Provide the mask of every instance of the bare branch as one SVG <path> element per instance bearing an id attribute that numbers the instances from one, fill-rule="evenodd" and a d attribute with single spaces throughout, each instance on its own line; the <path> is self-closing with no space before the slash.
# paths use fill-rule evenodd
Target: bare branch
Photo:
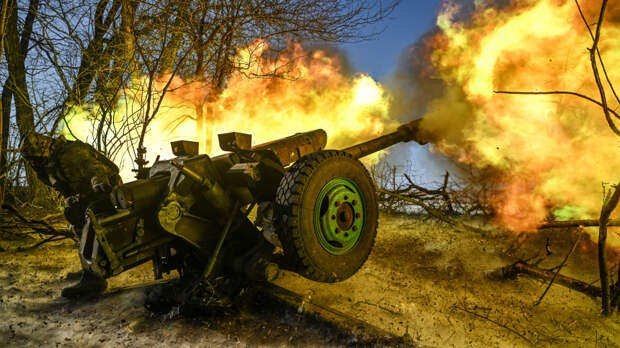
<path id="1" fill-rule="evenodd" d="M 571 95 L 576 96 L 594 103 L 602 108 L 604 104 L 592 98 L 587 96 L 580 93 L 569 91 L 510 91 L 498 90 L 493 93 L 501 94 L 505 94 L 528 95 L 551 95 L 555 94 L 560 95 Z M 620 119 L 620 114 L 610 109 L 606 109 L 611 113 L 617 118 Z"/>
<path id="2" fill-rule="evenodd" d="M 570 256 L 575 250 L 583 234 L 584 233 L 579 233 L 573 245 L 563 260 L 557 268 L 553 276 L 550 280 L 549 283 L 539 298 L 534 304 L 534 306 L 536 306 L 540 304 L 549 290 L 553 284 L 559 273 L 567 261 Z M 582 232 L 584 231 L 579 231 Z"/>
<path id="3" fill-rule="evenodd" d="M 596 50 L 599 60 L 607 82 L 612 92 L 615 97 L 617 102 L 620 103 L 620 99 L 617 94 L 613 85 L 609 77 L 599 50 L 597 46 Z M 576 5 L 580 14 L 581 18 L 589 33 L 593 41 L 595 37 L 588 22 L 585 17 L 581 7 L 578 1 L 579 0 L 575 0 Z"/>

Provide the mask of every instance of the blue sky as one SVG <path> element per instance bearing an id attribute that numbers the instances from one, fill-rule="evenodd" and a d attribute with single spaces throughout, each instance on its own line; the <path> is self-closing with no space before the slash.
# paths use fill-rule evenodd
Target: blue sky
<path id="1" fill-rule="evenodd" d="M 414 42 L 424 33 L 433 27 L 440 5 L 441 0 L 401 0 L 400 4 L 390 16 L 390 18 L 379 25 L 379 29 L 385 27 L 385 29 L 376 39 L 359 43 L 342 45 L 348 55 L 349 60 L 357 71 L 368 73 L 379 81 L 394 70 L 401 54 L 406 47 Z"/>
<path id="2" fill-rule="evenodd" d="M 408 46 L 417 41 L 419 37 L 433 27 L 440 8 L 441 0 L 401 0 L 401 4 L 397 7 L 388 20 L 382 23 L 380 28 L 386 28 L 376 39 L 359 43 L 342 45 L 348 56 L 349 61 L 356 71 L 369 74 L 376 80 L 384 83 L 397 67 L 402 53 Z M 429 150 L 429 145 L 423 146 L 413 142 L 403 144 L 399 144 L 389 148 L 388 162 L 402 172 L 404 172 L 413 167 L 414 180 L 421 184 L 431 185 L 441 180 L 447 169 L 454 174 L 456 169 L 449 160 L 442 156 L 433 154 Z"/>

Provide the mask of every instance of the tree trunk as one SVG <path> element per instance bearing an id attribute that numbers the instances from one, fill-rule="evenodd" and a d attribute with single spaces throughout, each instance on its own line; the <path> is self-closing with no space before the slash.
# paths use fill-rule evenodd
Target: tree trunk
<path id="1" fill-rule="evenodd" d="M 620 183 L 618 183 L 613 192 L 604 203 L 601 211 L 600 220 L 598 250 L 599 266 L 599 270 L 601 282 L 603 314 L 608 315 L 611 313 L 611 290 L 607 264 L 605 255 L 607 234 L 607 226 L 610 215 L 616 208 L 620 200 Z"/>
<path id="2" fill-rule="evenodd" d="M 1 130 L 2 134 L 0 156 L 0 173 L 5 173 L 8 169 L 8 158 L 7 154 L 8 148 L 8 143 L 10 135 L 10 108 L 12 100 L 12 94 L 8 86 L 8 79 L 2 90 L 1 101 L 1 117 L 2 123 Z M 0 179 L 0 192 L 1 197 L 0 205 L 4 202 L 6 190 L 7 190 L 7 174 Z"/>
<path id="3" fill-rule="evenodd" d="M 8 131 L 9 119 L 4 117 L 4 97 L 0 103 L 0 176 L 7 170 L 6 165 L 7 161 L 6 156 L 9 135 Z M 7 15 L 8 0 L 3 0 L 0 12 L 0 60 L 4 54 L 4 48 L 5 30 Z M 0 211 L 4 201 L 5 191 L 5 176 L 0 179 Z"/>
<path id="4" fill-rule="evenodd" d="M 127 68 L 133 79 L 135 80 L 140 78 L 140 72 L 137 60 L 136 61 L 135 44 L 135 38 L 133 30 L 135 24 L 136 10 L 138 5 L 138 1 L 132 0 L 123 0 L 121 10 L 121 36 L 124 42 L 122 44 L 122 55 L 119 56 L 124 58 L 127 64 Z"/>
<path id="5" fill-rule="evenodd" d="M 25 61 L 26 53 L 23 47 L 27 48 L 32 28 L 32 24 L 27 21 L 22 34 L 22 38 L 21 43 L 18 33 L 18 12 L 16 0 L 9 0 L 7 7 L 7 28 L 5 40 L 5 53 L 10 73 L 8 81 L 9 90 L 13 96 L 15 102 L 16 120 L 20 136 L 22 138 L 29 132 L 34 131 L 34 116 L 26 80 L 26 74 Z M 28 165 L 26 169 L 27 178 L 31 196 L 36 198 L 39 193 L 39 183 L 35 173 Z M 27 18 L 30 17 L 33 22 L 38 4 L 38 0 L 31 0 Z"/>

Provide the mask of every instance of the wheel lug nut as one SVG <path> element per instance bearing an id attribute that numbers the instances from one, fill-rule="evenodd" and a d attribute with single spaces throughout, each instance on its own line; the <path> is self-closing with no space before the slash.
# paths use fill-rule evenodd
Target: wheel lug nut
<path id="1" fill-rule="evenodd" d="M 358 229 L 358 227 L 357 226 L 353 226 L 352 230 L 355 231 L 359 230 Z"/>
<path id="2" fill-rule="evenodd" d="M 356 218 L 360 218 L 361 216 L 361 214 L 360 213 L 356 213 L 355 216 Z"/>
<path id="3" fill-rule="evenodd" d="M 337 202 L 336 200 L 335 205 L 337 208 L 340 204 L 340 202 L 338 201 Z"/>
<path id="4" fill-rule="evenodd" d="M 353 199 L 352 204 L 354 207 L 357 203 L 357 201 L 355 200 L 354 201 Z"/>
<path id="5" fill-rule="evenodd" d="M 348 196 L 345 195 L 344 198 L 344 200 L 348 200 Z"/>
<path id="6" fill-rule="evenodd" d="M 345 237 L 349 237 L 349 234 L 347 233 L 345 233 Z"/>
<path id="7" fill-rule="evenodd" d="M 336 218 L 335 214 L 334 216 L 333 214 L 331 217 L 332 220 L 335 220 Z"/>
<path id="8" fill-rule="evenodd" d="M 337 229 L 336 227 L 335 232 L 337 235 L 340 231 L 340 229 L 338 228 Z"/>

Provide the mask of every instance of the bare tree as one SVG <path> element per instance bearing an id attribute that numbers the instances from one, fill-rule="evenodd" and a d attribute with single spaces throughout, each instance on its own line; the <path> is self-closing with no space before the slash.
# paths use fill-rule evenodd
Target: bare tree
<path id="1" fill-rule="evenodd" d="M 21 135 L 28 131 L 56 133 L 66 116 L 76 110 L 88 115 L 91 125 L 91 136 L 85 139 L 113 158 L 124 150 L 127 143 L 134 144 L 131 155 L 137 160 L 138 171 L 146 166 L 143 142 L 151 121 L 155 119 L 172 80 L 177 76 L 188 82 L 198 81 L 209 87 L 208 98 L 215 98 L 223 89 L 229 76 L 240 67 L 234 58 L 240 47 L 247 46 L 260 39 L 269 44 L 274 57 L 292 40 L 308 42 L 334 42 L 366 40 L 378 32 L 372 25 L 389 16 L 399 0 L 339 0 L 326 2 L 317 0 L 229 0 L 221 1 L 199 0 L 79 0 L 55 0 L 44 2 L 36 0 L 2 0 L 2 13 L 6 13 L 5 55 L 9 63 L 7 68 L 0 69 L 6 76 L 2 108 L 2 147 L 0 165 L 4 174 L 10 166 L 12 175 L 21 175 L 22 162 L 13 167 L 7 160 L 10 145 L 20 142 L 9 137 L 9 126 L 13 121 Z M 196 121 L 205 129 L 210 111 L 204 107 L 211 100 L 196 100 Z M 137 104 L 125 114 L 118 114 L 118 105 L 137 95 Z M 257 73 L 276 79 L 281 71 Z M 28 183 L 36 182 L 32 173 L 28 171 Z"/>

